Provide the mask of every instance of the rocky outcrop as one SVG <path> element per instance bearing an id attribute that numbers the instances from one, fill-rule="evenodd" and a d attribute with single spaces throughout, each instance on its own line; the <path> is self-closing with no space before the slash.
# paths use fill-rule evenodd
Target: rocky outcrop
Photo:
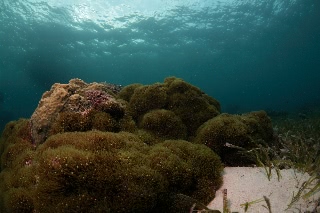
<path id="1" fill-rule="evenodd" d="M 101 111 L 112 114 L 114 116 L 123 116 L 124 110 L 122 104 L 117 101 L 114 97 L 120 88 L 116 85 L 103 83 L 92 83 L 88 84 L 79 79 L 73 79 L 67 84 L 62 84 L 58 83 L 54 84 L 50 90 L 44 93 L 36 109 L 31 117 L 30 122 L 31 134 L 34 144 L 40 144 L 44 142 L 48 136 L 52 134 L 52 129 L 64 113 L 64 115 L 78 117 L 81 126 L 81 120 L 86 119 L 91 112 L 96 111 Z M 80 125 L 78 124 L 74 123 L 74 125 Z M 82 124 L 86 126 L 86 123 Z M 85 130 L 89 130 L 89 128 Z"/>

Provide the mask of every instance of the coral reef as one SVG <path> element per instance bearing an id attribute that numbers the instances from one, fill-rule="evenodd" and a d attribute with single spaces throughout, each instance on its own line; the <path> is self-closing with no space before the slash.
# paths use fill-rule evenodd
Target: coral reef
<path id="1" fill-rule="evenodd" d="M 1 197 L 0 206 L 1 212 L 65 212 L 66 208 L 71 209 L 76 212 L 126 212 L 130 211 L 137 212 L 153 212 L 162 208 L 166 213 L 165 207 L 159 205 L 164 194 L 173 193 L 177 194 L 181 193 L 203 202 L 208 202 L 210 198 L 214 197 L 214 189 L 218 188 L 222 182 L 221 175 L 222 165 L 218 156 L 206 146 L 178 140 L 165 141 L 154 146 L 149 146 L 143 143 L 136 135 L 126 132 L 117 133 L 96 131 L 86 132 L 68 132 L 51 136 L 43 143 L 33 150 L 32 145 L 19 148 L 24 142 L 19 142 L 9 152 L 17 158 L 11 159 L 4 153 L 2 172 L 0 176 L 1 183 L 0 187 L 1 191 L 5 196 Z"/>
<path id="2" fill-rule="evenodd" d="M 220 114 L 220 105 L 218 101 L 207 95 L 198 88 L 178 78 L 170 77 L 165 79 L 164 83 L 156 83 L 152 85 L 142 85 L 136 84 L 125 87 L 119 92 L 118 97 L 127 101 L 129 115 L 131 115 L 137 123 L 141 123 L 145 114 L 158 109 L 162 109 L 170 111 L 176 115 L 172 115 L 183 122 L 181 123 L 187 127 L 187 135 L 183 137 L 189 140 L 194 137 L 198 127 L 208 120 Z M 182 131 L 173 128 L 181 128 L 180 123 L 178 127 L 171 126 L 173 132 L 177 132 Z"/>
<path id="3" fill-rule="evenodd" d="M 219 102 L 205 94 L 198 88 L 178 78 L 170 77 L 163 82 L 150 85 L 133 84 L 122 88 L 116 85 L 103 83 L 86 83 L 79 79 L 73 79 L 67 84 L 54 84 L 50 90 L 44 94 L 31 118 L 9 122 L 4 130 L 0 139 L 1 170 L 0 177 L 0 212 L 66 212 L 70 210 L 77 212 L 188 212 L 192 209 L 205 209 L 205 204 L 213 198 L 216 190 L 221 186 L 223 163 L 229 163 L 235 150 L 226 149 L 225 144 L 229 143 L 238 146 L 251 147 L 255 139 L 272 142 L 272 133 L 271 122 L 264 111 L 254 112 L 243 115 L 220 114 L 220 106 Z"/>
<path id="4" fill-rule="evenodd" d="M 51 90 L 44 93 L 39 103 L 37 108 L 30 119 L 32 137 L 35 144 L 40 144 L 44 142 L 48 136 L 61 132 L 76 131 L 86 131 L 95 129 L 95 125 L 91 123 L 93 118 L 97 112 L 104 112 L 110 114 L 111 117 L 118 120 L 124 116 L 124 105 L 115 99 L 115 93 L 119 92 L 119 87 L 111 84 L 101 83 L 94 83 L 88 84 L 79 79 L 73 79 L 67 84 L 61 84 L 57 83 L 52 86 Z"/>

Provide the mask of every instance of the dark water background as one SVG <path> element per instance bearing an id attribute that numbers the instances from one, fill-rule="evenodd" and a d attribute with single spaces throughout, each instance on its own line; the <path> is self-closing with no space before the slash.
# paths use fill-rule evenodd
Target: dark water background
<path id="1" fill-rule="evenodd" d="M 317 107 L 320 103 L 320 0 L 314 0 L 151 0 L 79 0 L 75 1 L 67 0 L 0 0 L 0 130 L 7 121 L 30 116 L 36 107 L 43 92 L 49 89 L 54 82 L 66 83 L 72 78 L 80 78 L 88 82 L 107 82 L 125 85 L 138 82 L 145 84 L 160 82 L 167 76 L 178 76 L 199 87 L 205 92 L 220 101 L 223 111 L 233 113 L 264 109 L 270 110 L 295 112 L 307 108 Z"/>

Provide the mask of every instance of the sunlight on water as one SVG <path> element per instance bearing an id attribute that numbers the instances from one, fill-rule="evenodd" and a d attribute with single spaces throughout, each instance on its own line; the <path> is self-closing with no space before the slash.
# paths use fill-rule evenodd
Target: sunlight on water
<path id="1" fill-rule="evenodd" d="M 0 111 L 12 111 L 16 117 L 30 115 L 43 92 L 56 82 L 67 82 L 71 78 L 81 78 L 89 82 L 99 79 L 121 84 L 138 83 L 151 83 L 162 80 L 168 76 L 178 76 L 198 86 L 210 95 L 221 101 L 223 109 L 235 111 L 245 111 L 265 108 L 291 110 L 307 103 L 318 101 L 319 57 L 320 44 L 319 29 L 319 3 L 302 0 L 272 0 L 268 1 L 252 0 L 222 0 L 218 1 L 208 0 L 100 0 L 96 1 L 82 0 L 1 0 L 0 5 L 0 89 L 3 101 Z M 14 100 L 23 101 L 23 109 L 19 104 L 15 104 Z"/>

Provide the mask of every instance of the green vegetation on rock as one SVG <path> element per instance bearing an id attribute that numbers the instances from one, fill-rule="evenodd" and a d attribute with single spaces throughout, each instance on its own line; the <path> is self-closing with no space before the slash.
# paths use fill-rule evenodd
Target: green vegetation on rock
<path id="1" fill-rule="evenodd" d="M 251 146 L 251 138 L 271 141 L 272 130 L 270 120 L 263 111 L 240 115 L 220 114 L 220 106 L 219 102 L 205 94 L 198 88 L 178 78 L 170 77 L 163 82 L 150 85 L 133 84 L 120 89 L 114 85 L 94 83 L 88 84 L 78 79 L 73 79 L 67 84 L 56 84 L 44 94 L 37 108 L 30 119 L 22 119 L 8 123 L 0 139 L 1 170 L 0 177 L 0 212 L 6 213 L 17 212 L 66 212 L 71 209 L 75 212 L 188 212 L 192 209 L 205 209 L 205 205 L 214 198 L 215 192 L 222 184 L 223 163 L 233 162 L 227 157 L 231 150 L 225 149 L 226 142 L 238 146 Z"/>

